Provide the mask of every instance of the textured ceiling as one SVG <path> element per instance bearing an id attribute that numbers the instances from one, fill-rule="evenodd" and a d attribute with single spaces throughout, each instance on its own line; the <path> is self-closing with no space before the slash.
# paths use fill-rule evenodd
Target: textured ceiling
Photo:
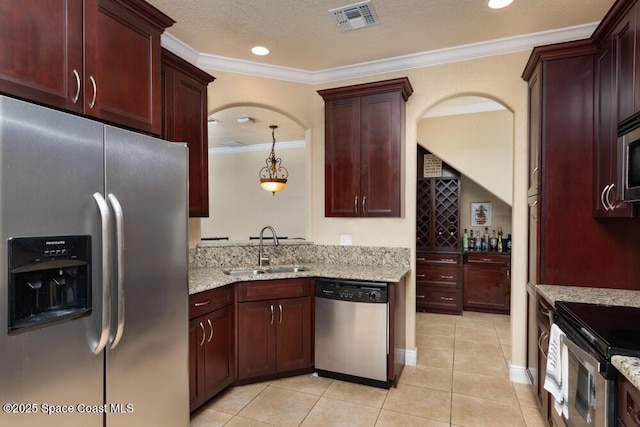
<path id="1" fill-rule="evenodd" d="M 503 10 L 492 10 L 487 7 L 487 0 L 371 0 L 381 24 L 348 32 L 341 32 L 330 16 L 328 10 L 357 3 L 359 0 L 146 0 L 177 21 L 167 32 L 200 53 L 304 70 L 312 72 L 469 44 L 596 22 L 602 19 L 615 0 L 514 0 L 513 4 Z M 250 107 L 235 107 L 212 115 L 221 123 L 209 125 L 209 147 L 225 146 L 234 141 L 248 145 L 271 142 L 270 124 L 279 125 L 276 135 L 278 141 L 304 140 L 304 130 L 289 118 L 266 109 Z M 251 55 L 250 48 L 262 44 L 271 50 L 271 54 L 265 57 Z M 251 116 L 256 122 L 237 124 L 236 117 Z"/>
<path id="2" fill-rule="evenodd" d="M 486 6 L 487 0 L 371 0 L 381 24 L 349 32 L 341 32 L 330 17 L 328 10 L 357 3 L 351 0 L 146 0 L 178 22 L 168 32 L 201 53 L 246 60 L 312 71 L 327 69 L 404 55 L 595 22 L 600 21 L 614 0 L 515 0 L 508 8 L 493 11 Z M 250 53 L 250 47 L 262 44 L 272 51 L 267 57 L 258 57 Z"/>

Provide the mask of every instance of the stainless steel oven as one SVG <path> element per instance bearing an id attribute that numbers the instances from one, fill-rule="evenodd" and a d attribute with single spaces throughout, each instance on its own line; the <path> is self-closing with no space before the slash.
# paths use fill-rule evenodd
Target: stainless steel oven
<path id="1" fill-rule="evenodd" d="M 612 427 L 617 425 L 616 385 L 617 371 L 611 363 L 611 356 L 617 354 L 640 357 L 640 343 L 633 331 L 640 315 L 640 308 L 590 304 L 571 302 L 555 302 L 554 321 L 566 335 L 562 339 L 568 350 L 568 417 L 564 417 L 565 424 L 570 427 L 592 426 L 597 427 Z"/>
<path id="2" fill-rule="evenodd" d="M 568 419 L 564 418 L 566 425 L 572 427 L 584 427 L 591 426 L 604 427 L 615 426 L 615 418 L 614 414 L 616 403 L 613 399 L 615 395 L 615 378 L 607 378 L 603 371 L 607 369 L 602 365 L 602 361 L 583 349 L 565 335 L 562 340 L 567 347 L 569 364 L 568 393 L 569 398 L 568 413 Z"/>

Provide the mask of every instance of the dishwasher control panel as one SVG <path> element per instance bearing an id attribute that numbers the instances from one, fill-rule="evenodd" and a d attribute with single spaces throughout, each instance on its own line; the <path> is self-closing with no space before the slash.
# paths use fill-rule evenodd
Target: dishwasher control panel
<path id="1" fill-rule="evenodd" d="M 340 280 L 334 280 L 320 279 L 316 281 L 315 292 L 315 296 L 319 298 L 346 301 L 369 303 L 388 303 L 387 284 L 378 282 L 364 282 Z"/>

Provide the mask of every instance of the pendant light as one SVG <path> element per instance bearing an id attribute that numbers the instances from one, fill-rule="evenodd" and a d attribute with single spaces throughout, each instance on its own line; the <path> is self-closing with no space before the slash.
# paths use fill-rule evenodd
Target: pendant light
<path id="1" fill-rule="evenodd" d="M 283 190 L 286 186 L 288 172 L 285 167 L 281 166 L 282 160 L 276 157 L 274 149 L 276 141 L 275 136 L 275 130 L 278 126 L 274 125 L 270 125 L 272 132 L 272 137 L 273 141 L 269 157 L 265 160 L 266 166 L 259 171 L 260 183 L 262 189 L 272 193 L 274 196 L 276 192 Z"/>

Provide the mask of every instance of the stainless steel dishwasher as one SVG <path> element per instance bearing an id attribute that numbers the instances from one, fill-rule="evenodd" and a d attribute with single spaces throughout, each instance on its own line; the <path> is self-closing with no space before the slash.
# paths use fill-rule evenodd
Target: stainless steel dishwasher
<path id="1" fill-rule="evenodd" d="M 391 385 L 388 376 L 389 333 L 388 329 L 389 318 L 387 283 L 350 281 L 330 279 L 317 279 L 315 286 L 315 365 L 317 375 L 387 388 Z"/>

